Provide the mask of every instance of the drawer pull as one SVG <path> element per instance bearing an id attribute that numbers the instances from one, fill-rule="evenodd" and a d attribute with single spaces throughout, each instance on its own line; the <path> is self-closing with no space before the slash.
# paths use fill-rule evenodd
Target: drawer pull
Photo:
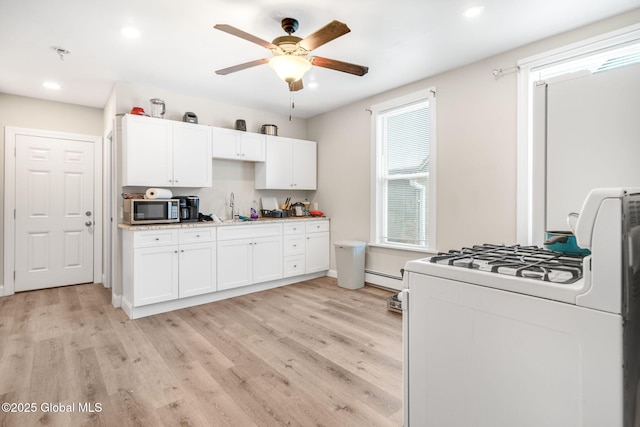
<path id="1" fill-rule="evenodd" d="M 155 240 L 157 241 L 161 240 L 160 239 L 156 237 Z"/>

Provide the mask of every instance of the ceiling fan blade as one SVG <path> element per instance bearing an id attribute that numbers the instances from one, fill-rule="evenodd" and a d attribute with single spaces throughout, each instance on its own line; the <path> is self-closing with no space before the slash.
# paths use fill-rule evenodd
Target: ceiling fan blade
<path id="1" fill-rule="evenodd" d="M 305 38 L 298 43 L 299 45 L 308 51 L 310 51 L 351 31 L 346 24 L 335 20 L 328 24 Z"/>
<path id="2" fill-rule="evenodd" d="M 303 88 L 303 83 L 302 79 L 297 80 L 289 84 L 289 89 L 291 92 L 296 91 L 302 90 Z"/>
<path id="3" fill-rule="evenodd" d="M 225 75 L 263 64 L 268 63 L 269 59 L 268 58 L 264 58 L 245 63 L 222 69 L 214 71 L 217 75 Z"/>
<path id="4" fill-rule="evenodd" d="M 271 50 L 276 48 L 276 46 L 270 42 L 264 40 L 250 34 L 234 27 L 226 24 L 216 24 L 214 28 L 227 33 L 257 44 Z"/>
<path id="5" fill-rule="evenodd" d="M 312 64 L 312 65 L 330 69 L 360 76 L 366 75 L 368 71 L 368 67 L 349 63 L 331 59 L 320 57 L 314 56 L 308 58 Z"/>

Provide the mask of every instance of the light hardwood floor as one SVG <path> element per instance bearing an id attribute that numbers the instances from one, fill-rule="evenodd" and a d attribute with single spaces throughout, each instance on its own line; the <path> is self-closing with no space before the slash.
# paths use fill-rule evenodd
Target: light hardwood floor
<path id="1" fill-rule="evenodd" d="M 59 426 L 94 425 L 119 426 L 402 426 L 402 320 L 400 315 L 386 310 L 386 299 L 391 292 L 368 286 L 358 290 L 347 290 L 338 287 L 335 279 L 326 277 L 289 286 L 136 320 L 129 320 L 121 310 L 112 307 L 110 290 L 91 284 L 20 293 L 0 299 L 0 403 L 15 403 L 13 410 L 28 403 L 35 413 L 0 412 L 0 426 L 54 425 Z"/>

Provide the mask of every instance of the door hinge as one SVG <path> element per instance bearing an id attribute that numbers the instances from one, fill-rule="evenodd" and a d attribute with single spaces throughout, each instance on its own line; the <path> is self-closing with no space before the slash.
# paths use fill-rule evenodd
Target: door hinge
<path id="1" fill-rule="evenodd" d="M 15 283 L 16 276 L 16 272 L 14 269 L 13 274 L 13 279 Z"/>
<path id="2" fill-rule="evenodd" d="M 16 219 L 16 210 L 14 207 L 13 214 L 13 218 Z"/>

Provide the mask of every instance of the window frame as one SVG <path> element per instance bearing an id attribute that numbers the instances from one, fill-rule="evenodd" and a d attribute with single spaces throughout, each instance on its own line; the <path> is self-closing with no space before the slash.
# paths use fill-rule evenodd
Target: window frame
<path id="1" fill-rule="evenodd" d="M 436 188 L 437 166 L 436 156 L 437 150 L 436 111 L 436 93 L 435 86 L 427 89 L 422 90 L 384 102 L 373 105 L 370 109 L 371 113 L 371 186 L 370 209 L 370 233 L 369 246 L 388 248 L 419 252 L 432 253 L 436 250 L 436 222 L 437 200 Z M 385 181 L 382 180 L 382 173 L 385 169 L 384 162 L 384 148 L 383 128 L 381 116 L 393 110 L 399 110 L 425 101 L 429 103 L 430 134 L 429 145 L 429 187 L 428 192 L 429 208 L 427 216 L 428 238 L 428 245 L 424 246 L 409 244 L 394 243 L 384 242 L 382 238 L 386 223 L 385 208 L 386 204 L 384 186 Z"/>

